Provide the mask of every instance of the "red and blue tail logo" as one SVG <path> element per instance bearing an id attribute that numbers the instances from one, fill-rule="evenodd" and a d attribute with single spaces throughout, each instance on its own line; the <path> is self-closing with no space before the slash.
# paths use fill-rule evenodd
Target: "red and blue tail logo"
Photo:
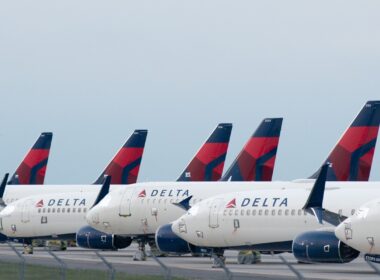
<path id="1" fill-rule="evenodd" d="M 103 184 L 104 176 L 107 175 L 111 176 L 111 184 L 131 184 L 136 183 L 143 154 L 147 135 L 147 130 L 135 130 L 122 148 L 118 152 L 94 184 Z"/>
<path id="2" fill-rule="evenodd" d="M 329 162 L 332 167 L 328 169 L 327 180 L 330 181 L 368 181 L 372 165 L 380 122 L 380 101 L 368 101 L 350 126 L 345 132 L 324 163 Z M 315 179 L 318 173 L 318 172 L 310 177 Z"/>
<path id="3" fill-rule="evenodd" d="M 34 145 L 31 149 L 27 154 L 24 159 L 11 178 L 8 184 L 43 184 L 44 182 L 47 166 L 50 150 L 52 138 L 53 134 L 49 132 L 44 132 L 46 133 L 42 133 Z"/>
<path id="4" fill-rule="evenodd" d="M 192 160 L 177 180 L 178 181 L 216 181 L 220 180 L 223 170 L 228 147 L 232 128 L 232 124 L 228 123 L 223 123 L 218 125 L 206 142 L 200 149 Z"/>
<path id="5" fill-rule="evenodd" d="M 269 119 L 264 119 L 232 164 L 225 174 L 222 179 L 224 181 L 271 181 L 273 173 L 282 125 L 283 118 L 267 118 Z"/>
<path id="6" fill-rule="evenodd" d="M 233 199 L 228 203 L 227 202 L 226 208 L 236 208 L 236 199 L 235 198 Z"/>

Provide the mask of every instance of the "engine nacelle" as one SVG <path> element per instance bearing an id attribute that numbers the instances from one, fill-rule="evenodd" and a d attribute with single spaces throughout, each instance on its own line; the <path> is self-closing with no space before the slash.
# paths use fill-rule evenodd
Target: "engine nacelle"
<path id="1" fill-rule="evenodd" d="M 350 247 L 337 239 L 334 232 L 326 231 L 309 231 L 311 232 L 306 232 L 299 235 L 294 239 L 292 247 L 294 256 L 298 261 L 310 263 L 346 263 L 351 261 L 358 257 L 359 253 L 358 251 Z"/>
<path id="2" fill-rule="evenodd" d="M 85 226 L 78 230 L 76 235 L 76 239 L 77 245 L 83 248 L 92 249 L 110 250 L 121 249 L 128 247 L 132 243 L 132 239 L 130 237 L 126 237 L 118 235 L 108 234 L 98 231 L 89 226 Z"/>
<path id="3" fill-rule="evenodd" d="M 6 242 L 8 239 L 8 237 L 6 235 L 0 234 L 0 243 Z"/>
<path id="4" fill-rule="evenodd" d="M 171 228 L 171 224 L 167 224 L 158 228 L 155 235 L 155 240 L 157 248 L 161 251 L 166 253 L 183 254 L 190 253 L 189 243 L 179 237 L 173 232 Z"/>
<path id="5" fill-rule="evenodd" d="M 211 254 L 211 250 L 207 248 L 199 247 L 191 244 L 177 236 L 171 229 L 171 224 L 167 224 L 162 226 L 157 229 L 155 236 L 155 240 L 157 248 L 162 252 L 166 253 L 177 254 L 186 254 L 190 253 L 194 255 L 200 255 Z"/>

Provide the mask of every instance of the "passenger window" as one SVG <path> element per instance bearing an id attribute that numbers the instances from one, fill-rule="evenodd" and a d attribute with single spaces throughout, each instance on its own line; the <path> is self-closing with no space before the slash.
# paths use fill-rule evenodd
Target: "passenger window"
<path id="1" fill-rule="evenodd" d="M 42 211 L 44 214 L 46 211 L 46 209 L 44 207 Z"/>
<path id="2" fill-rule="evenodd" d="M 288 216 L 289 214 L 289 209 L 286 209 L 285 212 L 285 216 Z"/>
<path id="3" fill-rule="evenodd" d="M 294 216 L 295 214 L 295 210 L 293 208 L 291 211 L 291 215 Z"/>
<path id="4" fill-rule="evenodd" d="M 277 211 L 273 209 L 272 212 L 272 216 L 275 216 L 276 212 Z"/>
<path id="5" fill-rule="evenodd" d="M 229 216 L 232 216 L 233 212 L 233 210 L 231 208 L 229 211 Z"/>
<path id="6" fill-rule="evenodd" d="M 235 216 L 237 216 L 239 211 L 237 208 L 235 211 Z"/>
<path id="7" fill-rule="evenodd" d="M 41 208 L 39 208 L 38 211 L 38 213 L 41 213 Z"/>
<path id="8" fill-rule="evenodd" d="M 81 208 L 78 208 L 78 213 L 81 213 Z"/>
<path id="9" fill-rule="evenodd" d="M 300 208 L 298 211 L 298 216 L 301 216 L 302 214 L 302 210 Z"/>
<path id="10" fill-rule="evenodd" d="M 87 208 L 84 208 L 83 211 L 83 213 L 86 213 L 87 212 Z"/>
<path id="11" fill-rule="evenodd" d="M 57 213 L 60 213 L 60 208 L 57 208 Z"/>
<path id="12" fill-rule="evenodd" d="M 55 208 L 52 208 L 52 213 L 55 213 Z"/>
<path id="13" fill-rule="evenodd" d="M 70 213 L 70 208 L 67 208 L 67 213 Z"/>
<path id="14" fill-rule="evenodd" d="M 281 216 L 282 214 L 282 210 L 280 208 L 278 211 L 278 215 Z"/>
<path id="15" fill-rule="evenodd" d="M 251 210 L 249 208 L 246 213 L 247 217 L 248 216 L 251 214 Z"/>
<path id="16" fill-rule="evenodd" d="M 76 213 L 76 208 L 73 208 L 73 211 L 71 212 Z"/>
<path id="17" fill-rule="evenodd" d="M 241 211 L 241 216 L 244 216 L 244 212 L 245 212 L 243 208 Z"/>
<path id="18" fill-rule="evenodd" d="M 261 208 L 258 212 L 258 216 L 259 214 L 261 217 L 262 213 L 262 209 Z"/>
<path id="19" fill-rule="evenodd" d="M 256 214 L 256 209 L 253 209 L 252 212 L 252 216 L 255 216 Z"/>
<path id="20" fill-rule="evenodd" d="M 269 210 L 267 208 L 264 213 L 266 216 L 269 214 Z"/>
<path id="21" fill-rule="evenodd" d="M 65 213 L 65 208 L 62 208 L 62 213 Z"/>
<path id="22" fill-rule="evenodd" d="M 352 209 L 351 211 L 351 215 L 354 215 L 355 213 L 355 209 Z"/>

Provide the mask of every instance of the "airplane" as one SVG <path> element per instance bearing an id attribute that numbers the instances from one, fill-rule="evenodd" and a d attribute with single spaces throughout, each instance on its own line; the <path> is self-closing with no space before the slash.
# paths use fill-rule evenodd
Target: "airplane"
<path id="1" fill-rule="evenodd" d="M 315 219 L 314 215 L 323 217 L 317 213 L 323 209 L 319 203 L 320 193 L 324 192 L 324 206 L 334 213 L 338 213 L 343 217 L 351 214 L 365 201 L 376 195 L 380 194 L 379 182 L 369 183 L 359 182 L 328 182 L 326 189 L 325 188 L 328 169 L 328 165 L 324 165 L 321 169 L 319 175 L 314 183 L 306 183 L 296 186 L 282 183 L 283 187 L 278 189 L 263 189 L 252 191 L 243 191 L 217 195 L 204 200 L 191 207 L 184 215 L 170 223 L 159 228 L 156 233 L 156 244 L 161 251 L 175 253 L 186 253 L 204 248 L 211 250 L 216 257 L 222 257 L 225 249 L 249 249 L 261 251 L 280 252 L 292 252 L 297 260 L 304 262 L 319 263 L 344 263 L 352 261 L 359 255 L 358 251 L 337 239 L 330 224 L 321 224 L 321 219 Z M 104 221 L 99 220 L 99 225 Z M 308 212 L 315 214 L 310 216 Z"/>
<path id="2" fill-rule="evenodd" d="M 13 174 L 8 182 L 9 185 L 40 185 L 44 184 L 44 182 L 50 150 L 53 133 L 49 132 L 43 132 L 32 147 L 28 152 L 21 163 Z"/>
<path id="3" fill-rule="evenodd" d="M 139 240 L 149 239 L 153 238 L 158 227 L 177 219 L 185 212 L 171 203 L 177 203 L 191 195 L 192 197 L 188 204 L 194 204 L 209 197 L 220 194 L 220 196 L 233 190 L 240 191 L 254 189 L 276 190 L 288 187 L 301 188 L 311 184 L 314 180 L 298 180 L 294 182 L 252 183 L 225 184 L 219 183 L 195 183 L 186 185 L 171 183 L 155 183 L 137 184 L 126 189 L 122 189 L 109 193 L 104 200 L 93 208 L 87 215 L 87 222 L 98 230 L 111 234 L 128 235 Z M 371 165 L 374 151 L 372 145 L 376 143 L 377 135 L 372 134 L 378 130 L 380 120 L 379 101 L 368 101 L 328 157 L 332 162 L 332 170 L 328 170 L 327 179 L 336 179 L 338 174 L 348 174 L 344 179 L 356 181 L 364 177 L 360 174 L 369 175 L 368 169 Z M 343 187 L 349 189 L 355 186 L 376 186 L 376 183 L 328 183 L 337 188 Z M 333 156 L 338 154 L 342 154 L 342 158 Z M 145 249 L 141 245 L 140 250 Z"/>
<path id="4" fill-rule="evenodd" d="M 25 186 L 18 183 L 35 182 L 43 183 L 50 146 L 52 137 L 52 133 L 42 133 L 40 137 L 27 155 L 26 158 L 17 170 L 8 183 L 7 191 L 13 185 L 20 187 L 19 191 L 16 187 L 17 195 L 8 195 L 2 191 L 2 206 L 12 203 L 25 196 L 30 192 L 23 187 Z M 136 183 L 136 175 L 138 172 L 144 149 L 147 134 L 147 130 L 135 130 L 104 170 L 94 184 L 99 184 L 103 179 L 105 173 L 112 175 L 112 183 L 117 184 Z M 32 253 L 33 247 L 27 239 L 25 245 L 25 252 Z M 67 190 L 75 192 L 80 188 L 76 187 L 68 186 Z M 8 240 L 8 236 L 0 235 L 0 243 Z M 41 192 L 41 187 L 36 190 L 32 189 L 31 193 L 37 193 Z M 44 190 L 51 191 L 49 185 L 45 185 Z"/>
<path id="5" fill-rule="evenodd" d="M 52 235 L 56 238 L 70 238 L 84 223 L 84 215 L 94 200 L 96 193 L 94 192 L 89 193 L 79 189 L 75 192 L 65 193 L 56 193 L 43 195 L 31 196 L 26 197 L 13 204 L 8 205 L 7 209 L 2 213 L 7 217 L 9 212 L 20 210 L 23 214 L 17 215 L 16 216 L 24 215 L 20 226 L 17 221 L 12 223 L 13 227 L 8 225 L 9 230 L 8 234 L 13 237 L 25 238 L 38 237 L 47 238 Z M 271 178 L 273 171 L 271 169 L 275 159 L 282 122 L 282 118 L 263 119 L 259 127 L 249 140 L 229 170 L 236 170 L 240 172 L 240 168 L 248 169 L 252 171 L 248 173 L 243 173 L 243 175 L 253 179 L 253 174 L 260 178 Z M 87 226 L 81 228 L 77 233 L 76 237 L 78 245 L 86 248 L 109 249 L 114 249 L 123 248 L 129 245 L 132 240 L 116 235 L 110 236 L 90 228 Z M 194 169 L 192 178 L 199 178 L 199 174 L 206 174 L 207 165 L 203 165 L 204 169 L 199 166 L 194 166 L 194 158 L 189 165 Z M 215 137 L 215 134 L 220 135 L 222 131 L 217 131 L 209 137 L 205 144 L 216 143 L 215 139 L 226 139 L 226 137 Z M 216 158 L 220 152 L 216 153 L 211 150 L 207 152 L 212 154 L 206 158 Z M 39 227 L 34 225 L 41 223 L 43 218 L 44 227 Z M 226 131 L 225 127 L 232 127 L 219 125 L 218 130 L 222 129 Z M 26 204 L 31 210 L 25 213 L 24 208 Z M 4 226 L 6 223 L 6 217 L 1 219 Z M 145 195 L 142 191 L 139 196 L 143 197 Z M 247 160 L 241 161 L 243 155 Z M 206 149 L 202 148 L 200 150 L 204 153 Z M 200 158 L 198 152 L 195 158 Z M 186 173 L 191 168 L 186 167 Z M 256 146 L 251 145 L 256 142 Z M 31 204 L 35 207 L 29 207 Z M 65 215 L 62 215 L 64 210 Z M 219 146 L 226 146 L 217 144 Z"/>
<path id="6" fill-rule="evenodd" d="M 7 188 L 4 197 L 7 204 L 11 201 L 17 201 L 8 205 L 7 209 L 13 209 L 14 205 L 21 205 L 25 215 L 21 217 L 21 221 L 26 229 L 30 224 L 30 213 L 33 213 L 33 206 L 43 209 L 37 213 L 45 214 L 44 205 L 48 206 L 46 214 L 55 215 L 56 220 L 54 220 L 57 224 L 49 221 L 48 225 L 44 227 L 37 234 L 24 235 L 26 241 L 30 244 L 30 238 L 35 236 L 44 237 L 46 232 L 50 233 L 50 238 L 70 238 L 75 237 L 75 233 L 81 226 L 85 225 L 84 216 L 88 208 L 87 201 L 93 201 L 96 194 L 99 189 L 94 186 L 80 185 L 72 185 L 58 186 L 51 185 L 44 187 L 44 195 L 37 194 L 38 201 L 32 202 L 37 197 L 32 195 L 22 198 L 25 193 L 21 191 Z M 147 130 L 136 130 L 102 173 L 94 184 L 98 184 L 104 181 L 105 175 L 110 175 L 112 185 L 117 189 L 118 184 L 131 184 L 136 183 L 138 173 L 145 142 Z M 209 176 L 208 172 L 223 166 L 232 127 L 232 124 L 219 124 L 187 167 L 185 172 L 191 172 L 197 178 L 201 178 L 200 174 L 203 176 Z M 90 234 L 99 236 L 104 234 L 93 229 L 87 227 L 79 230 L 85 237 Z M 66 213 L 71 210 L 75 212 L 68 216 L 68 220 L 63 220 L 61 214 Z M 79 245 L 89 246 L 87 237 L 84 245 L 81 238 L 79 238 Z M 52 197 L 58 196 L 65 196 L 64 200 L 59 198 L 54 205 L 55 201 Z M 219 166 L 212 166 L 212 162 L 218 158 L 219 160 Z M 63 234 L 58 234 L 60 226 L 67 222 L 66 227 L 60 231 Z M 73 210 L 69 207 L 66 211 L 66 206 L 73 206 Z M 217 175 L 213 174 L 216 179 L 220 179 Z M 75 197 L 86 197 L 82 199 L 75 198 Z M 49 206 L 55 206 L 52 210 Z M 76 222 L 79 222 L 80 226 L 78 227 Z M 11 237 L 17 237 L 14 233 Z M 47 205 L 43 203 L 47 200 Z M 28 209 L 26 214 L 24 209 Z M 82 217 L 77 215 L 82 213 Z"/>

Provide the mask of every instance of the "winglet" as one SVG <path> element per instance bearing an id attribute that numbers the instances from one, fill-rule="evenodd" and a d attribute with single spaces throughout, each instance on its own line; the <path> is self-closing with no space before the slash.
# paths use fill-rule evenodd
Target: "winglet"
<path id="1" fill-rule="evenodd" d="M 305 210 L 311 211 L 315 215 L 317 219 L 320 224 L 323 224 L 323 201 L 327 176 L 327 172 L 329 167 L 329 163 L 327 163 L 322 166 L 317 178 L 312 189 L 307 201 L 304 207 L 302 208 Z"/>
<path id="2" fill-rule="evenodd" d="M 3 197 L 7 183 L 9 175 L 9 173 L 6 173 L 4 176 L 4 177 L 0 185 L 0 206 L 1 206 L 5 207 L 6 205 L 4 201 L 3 202 Z"/>
<path id="3" fill-rule="evenodd" d="M 177 206 L 187 211 L 188 210 L 191 208 L 190 204 L 190 200 L 191 200 L 193 196 L 190 196 L 181 201 L 177 203 L 173 203 L 173 205 Z"/>
<path id="4" fill-rule="evenodd" d="M 109 192 L 111 179 L 111 176 L 105 175 L 105 179 L 97 197 L 92 207 L 90 208 L 92 208 L 98 204 Z"/>

